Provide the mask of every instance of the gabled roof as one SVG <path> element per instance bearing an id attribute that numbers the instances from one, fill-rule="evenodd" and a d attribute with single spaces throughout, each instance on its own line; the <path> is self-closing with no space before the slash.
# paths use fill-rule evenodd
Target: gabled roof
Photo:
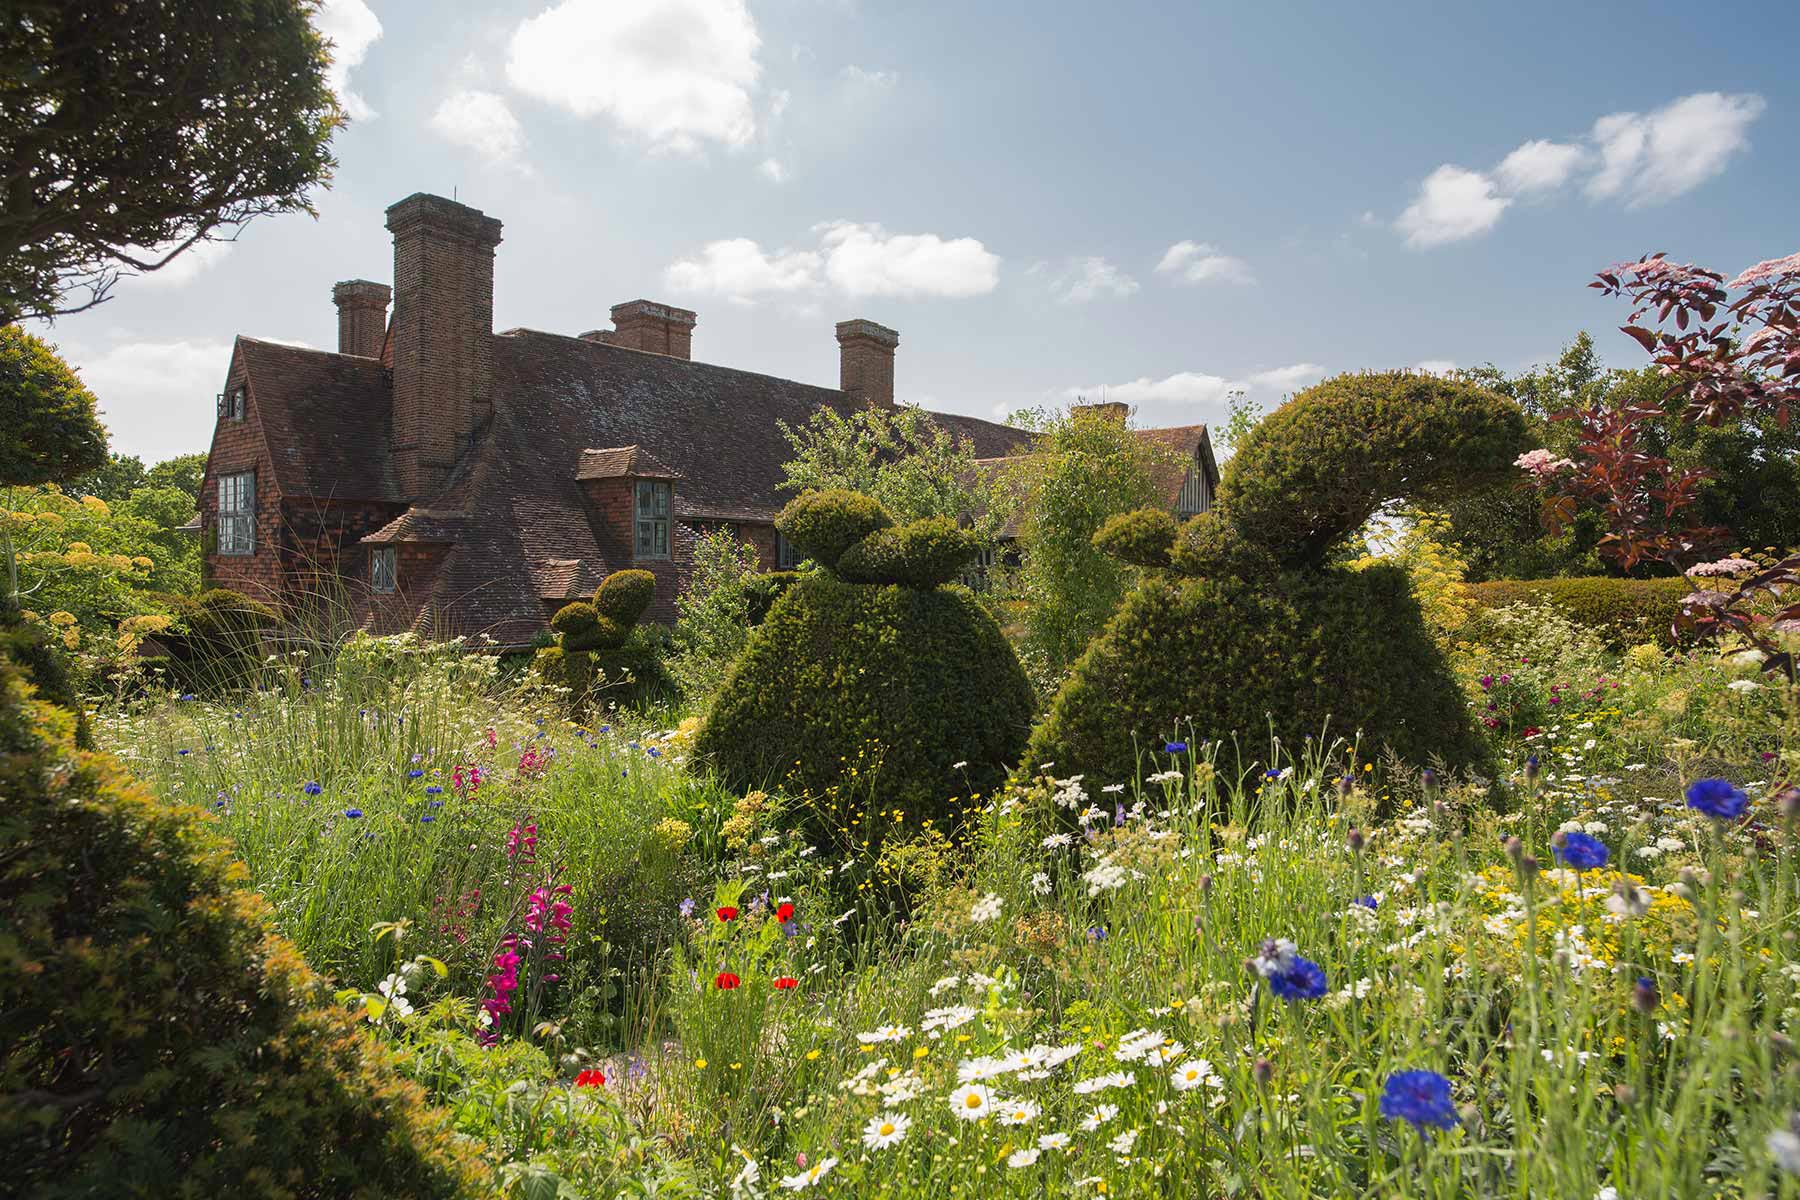
<path id="1" fill-rule="evenodd" d="M 593 480 L 618 478 L 681 479 L 681 475 L 661 462 L 637 445 L 605 449 L 585 449 L 581 451 L 575 476 L 577 480 Z"/>
<path id="2" fill-rule="evenodd" d="M 468 525 L 468 514 L 462 511 L 429 508 L 414 506 L 380 529 L 363 537 L 361 542 L 371 544 L 411 543 L 430 544 L 446 544 L 456 542 Z"/>
<path id="3" fill-rule="evenodd" d="M 389 372 L 376 360 L 239 336 L 233 358 L 242 365 L 257 418 L 267 441 L 277 487 L 285 498 L 394 501 L 397 497 L 388 457 L 391 386 Z"/>
<path id="4" fill-rule="evenodd" d="M 1206 472 L 1209 492 L 1216 491 L 1220 473 L 1214 458 L 1207 426 L 1203 424 L 1182 426 L 1140 429 L 1133 432 L 1140 440 L 1159 445 L 1172 452 L 1175 460 L 1159 464 L 1156 473 L 1159 490 L 1169 507 L 1176 508 L 1188 471 L 1188 465 L 1198 460 Z"/>

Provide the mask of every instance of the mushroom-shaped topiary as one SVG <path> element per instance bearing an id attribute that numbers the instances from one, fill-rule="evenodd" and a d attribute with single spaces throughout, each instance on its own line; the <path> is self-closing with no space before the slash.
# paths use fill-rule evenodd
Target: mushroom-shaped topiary
<path id="1" fill-rule="evenodd" d="M 1172 530 L 1165 514 L 1142 513 L 1114 519 L 1095 536 L 1102 549 L 1150 570 L 1077 664 L 1033 738 L 1027 762 L 1056 762 L 1058 771 L 1125 779 L 1138 771 L 1140 753 L 1187 734 L 1257 743 L 1271 732 L 1293 747 L 1309 737 L 1359 738 L 1367 753 L 1386 748 L 1412 761 L 1480 766 L 1487 756 L 1450 671 L 1428 633 L 1404 572 L 1386 564 L 1359 571 L 1329 563 L 1331 552 L 1388 501 L 1437 497 L 1503 474 L 1525 443 L 1523 420 L 1512 402 L 1464 382 L 1403 372 L 1336 377 L 1297 395 L 1255 428 L 1225 469 L 1218 509 Z"/>
<path id="2" fill-rule="evenodd" d="M 974 548 L 968 536 L 945 520 L 926 519 L 895 527 L 883 508 L 868 497 L 840 492 L 811 494 L 789 506 L 782 527 L 816 562 L 831 562 L 837 570 L 805 573 L 787 585 L 756 628 L 706 716 L 694 746 L 735 788 L 778 786 L 820 802 L 870 804 L 870 811 L 828 817 L 818 803 L 798 806 L 816 837 L 841 837 L 845 829 L 880 839 L 875 807 L 889 817 L 898 806 L 910 831 L 926 818 L 943 829 L 956 819 L 952 800 L 999 787 L 1025 747 L 1034 706 L 1030 686 L 1001 629 L 966 588 L 941 586 L 966 564 Z"/>
<path id="3" fill-rule="evenodd" d="M 636 624 L 655 596 L 655 576 L 644 570 L 626 570 L 609 575 L 597 588 L 592 601 L 574 601 L 560 608 L 549 622 L 558 642 L 537 652 L 533 666 L 544 680 L 568 689 L 572 705 L 580 712 L 599 698 L 618 699 L 633 703 L 667 694 L 673 687 L 662 662 L 661 648 L 649 632 Z"/>

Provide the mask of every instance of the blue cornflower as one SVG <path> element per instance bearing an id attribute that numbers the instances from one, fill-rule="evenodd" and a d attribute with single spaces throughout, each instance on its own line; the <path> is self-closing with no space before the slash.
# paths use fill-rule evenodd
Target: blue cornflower
<path id="1" fill-rule="evenodd" d="M 1274 780 L 1282 778 L 1283 772 L 1279 770 L 1272 769 L 1264 772 L 1264 779 Z"/>
<path id="2" fill-rule="evenodd" d="M 1109 935 L 1107 930 L 1103 927 L 1090 927 L 1086 935 L 1093 941 L 1098 942 L 1106 940 Z"/>
<path id="3" fill-rule="evenodd" d="M 1183 741 L 1171 741 L 1166 743 L 1165 748 L 1165 752 L 1172 755 L 1187 752 L 1189 748 L 1187 742 Z"/>
<path id="4" fill-rule="evenodd" d="M 611 730 L 611 726 L 609 725 L 601 725 L 598 731 L 601 733 L 609 733 Z"/>
<path id="5" fill-rule="evenodd" d="M 429 806 L 434 809 L 442 807 L 444 802 L 440 799 L 434 799 L 429 802 Z"/>
<path id="6" fill-rule="evenodd" d="M 345 810 L 345 817 L 352 819 L 360 819 L 365 815 L 362 809 L 353 807 Z"/>
<path id="7" fill-rule="evenodd" d="M 322 791 L 322 786 L 316 781 L 309 781 L 303 787 L 303 792 L 309 796 L 318 796 Z"/>
<path id="8" fill-rule="evenodd" d="M 1599 840 L 1585 833 L 1569 831 L 1557 834 L 1552 840 L 1555 856 L 1565 864 L 1579 871 L 1599 868 L 1605 866 L 1609 858 L 1608 848 Z"/>
<path id="9" fill-rule="evenodd" d="M 1354 898 L 1352 902 L 1352 905 L 1374 910 L 1378 907 L 1378 899 L 1372 895 Z"/>
<path id="10" fill-rule="evenodd" d="M 424 771 L 419 768 L 414 768 L 408 771 L 408 778 L 415 779 L 422 777 L 424 775 Z"/>
<path id="11" fill-rule="evenodd" d="M 1321 998 L 1327 990 L 1326 976 L 1319 964 L 1295 954 L 1286 970 L 1269 977 L 1270 990 L 1277 996 L 1286 1000 L 1308 1000 Z"/>
<path id="12" fill-rule="evenodd" d="M 1685 795 L 1688 806 L 1720 821 L 1734 820 L 1743 815 L 1749 798 L 1744 790 L 1721 778 L 1707 778 L 1695 782 L 1686 789 Z"/>
<path id="13" fill-rule="evenodd" d="M 433 823 L 436 819 L 436 815 L 429 813 L 421 815 L 420 819 L 421 823 Z"/>
<path id="14" fill-rule="evenodd" d="M 780 928 L 784 935 L 789 938 L 797 936 L 800 931 L 797 921 L 793 920 L 781 923 Z M 683 915 L 689 915 L 685 911 Z M 691 904 L 691 900 L 687 903 Z"/>
<path id="15" fill-rule="evenodd" d="M 190 754 L 191 750 L 187 748 L 182 748 L 177 750 L 178 756 L 186 756 Z"/>
<path id="16" fill-rule="evenodd" d="M 187 702 L 190 702 L 196 699 L 195 695 L 191 693 L 187 693 L 180 695 L 179 700 Z"/>
<path id="17" fill-rule="evenodd" d="M 648 756 L 654 759 L 661 757 L 662 752 L 659 748 L 652 747 L 647 750 Z"/>
<path id="18" fill-rule="evenodd" d="M 442 793 L 443 789 L 440 785 L 434 785 L 426 786 L 425 791 L 425 795 L 438 795 Z"/>
<path id="19" fill-rule="evenodd" d="M 1450 1082 L 1444 1075 L 1428 1070 L 1409 1070 L 1392 1073 L 1386 1082 L 1380 1102 L 1380 1111 L 1388 1120 L 1406 1120 L 1421 1130 L 1428 1126 L 1444 1129 L 1452 1128 L 1461 1122 L 1452 1103 Z"/>

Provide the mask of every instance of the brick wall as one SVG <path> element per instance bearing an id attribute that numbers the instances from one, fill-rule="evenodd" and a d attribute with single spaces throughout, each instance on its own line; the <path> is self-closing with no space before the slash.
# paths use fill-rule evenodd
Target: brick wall
<path id="1" fill-rule="evenodd" d="M 872 321 L 857 319 L 837 323 L 836 334 L 840 347 L 840 389 L 848 395 L 884 407 L 894 404 L 894 359 L 899 337 L 896 331 Z"/>
<path id="2" fill-rule="evenodd" d="M 217 419 L 199 501 L 207 585 L 233 589 L 265 602 L 280 603 L 284 592 L 278 549 L 281 520 L 281 498 L 269 462 L 254 395 L 248 395 L 243 419 Z M 217 553 L 218 535 L 219 476 L 254 470 L 255 476 L 256 523 L 253 555 L 224 555 Z M 242 371 L 234 368 L 226 385 L 227 394 L 246 385 Z"/>

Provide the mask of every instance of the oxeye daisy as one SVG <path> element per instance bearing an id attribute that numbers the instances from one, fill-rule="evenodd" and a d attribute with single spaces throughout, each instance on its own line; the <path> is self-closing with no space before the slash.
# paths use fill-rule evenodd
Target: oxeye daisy
<path id="1" fill-rule="evenodd" d="M 1010 1101 L 999 1107 L 999 1123 L 1006 1125 L 1025 1125 L 1036 1119 L 1041 1111 L 1039 1105 L 1031 1101 Z"/>
<path id="2" fill-rule="evenodd" d="M 960 1119 L 967 1121 L 975 1121 L 989 1116 L 993 1108 L 993 1095 L 987 1087 L 977 1084 L 968 1084 L 953 1092 L 950 1099 L 951 1108 Z"/>
<path id="3" fill-rule="evenodd" d="M 1040 1150 L 1036 1148 L 1026 1148 L 1014 1152 L 1006 1160 L 1009 1168 L 1018 1169 L 1028 1167 L 1036 1163 L 1040 1154 Z"/>
<path id="4" fill-rule="evenodd" d="M 870 1119 L 864 1127 L 861 1141 L 868 1149 L 877 1150 L 888 1148 L 902 1141 L 910 1128 L 911 1119 L 903 1114 L 893 1113 L 882 1113 Z"/>
<path id="5" fill-rule="evenodd" d="M 1071 1139 L 1067 1133 L 1061 1132 L 1055 1132 L 1039 1136 L 1037 1144 L 1040 1149 L 1062 1149 L 1069 1146 Z"/>
<path id="6" fill-rule="evenodd" d="M 813 1186 L 823 1179 L 834 1168 L 838 1161 L 835 1157 L 828 1157 L 813 1166 L 797 1174 L 782 1178 L 783 1185 L 787 1190 L 797 1192 Z"/>
<path id="7" fill-rule="evenodd" d="M 1186 1091 L 1213 1081 L 1217 1078 L 1214 1074 L 1210 1063 L 1205 1060 L 1190 1060 L 1175 1069 L 1171 1076 L 1172 1085 L 1178 1091 Z"/>
<path id="8" fill-rule="evenodd" d="M 1100 1104 L 1080 1123 L 1079 1128 L 1085 1132 L 1091 1132 L 1115 1118 L 1119 1111 L 1117 1106 L 1109 1104 Z"/>

